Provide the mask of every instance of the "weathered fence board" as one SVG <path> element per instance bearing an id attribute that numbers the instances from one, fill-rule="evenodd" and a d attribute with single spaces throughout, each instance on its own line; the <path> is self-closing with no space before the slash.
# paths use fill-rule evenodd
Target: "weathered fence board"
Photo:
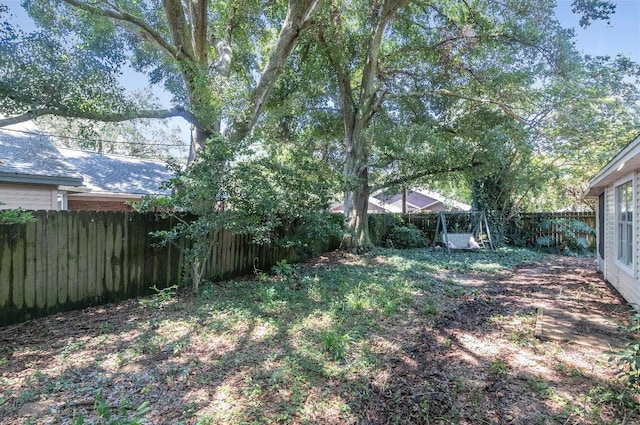
<path id="1" fill-rule="evenodd" d="M 11 243 L 11 235 L 7 234 L 0 235 L 0 282 L 10 282 L 11 274 L 11 262 L 12 258 L 10 254 L 12 250 Z M 5 305 L 9 303 L 11 299 L 10 285 L 0 285 L 0 305 Z"/>
<path id="2" fill-rule="evenodd" d="M 74 304 L 79 302 L 78 296 L 79 268 L 78 247 L 79 249 L 78 238 L 78 232 L 79 230 L 78 221 L 75 213 L 67 213 L 68 221 L 68 248 L 67 252 L 68 264 L 67 293 L 67 302 Z M 65 284 L 64 280 L 61 284 Z"/>
<path id="3" fill-rule="evenodd" d="M 13 305 L 21 309 L 24 307 L 25 294 L 24 290 L 25 274 L 25 246 L 24 229 L 18 229 L 14 228 L 13 236 L 15 239 L 13 240 L 11 245 L 14 249 L 8 251 L 6 255 L 12 255 L 11 263 L 12 271 L 11 276 L 13 280 L 11 287 L 13 291 Z"/>
<path id="4" fill-rule="evenodd" d="M 25 249 L 26 263 L 26 272 L 24 282 L 24 303 L 27 309 L 32 309 L 35 307 L 36 292 L 35 288 L 36 276 L 36 223 L 26 223 L 26 245 Z"/>
<path id="5" fill-rule="evenodd" d="M 67 215 L 63 214 L 58 214 L 57 217 L 58 222 L 57 233 L 57 244 L 54 253 L 57 253 L 57 268 L 56 272 L 57 286 L 57 301 L 59 305 L 65 305 L 68 298 L 68 286 L 65 284 L 69 276 L 68 273 L 68 249 L 64 248 L 68 240 L 68 222 Z"/>
<path id="6" fill-rule="evenodd" d="M 45 261 L 45 273 L 44 277 L 46 280 L 46 300 L 44 304 L 46 306 L 50 305 L 54 306 L 57 305 L 58 292 L 57 289 L 57 254 L 55 249 L 48 249 L 51 247 L 57 247 L 57 214 L 53 210 L 51 218 L 53 225 L 46 230 L 46 240 L 44 248 L 45 250 L 42 260 Z"/>

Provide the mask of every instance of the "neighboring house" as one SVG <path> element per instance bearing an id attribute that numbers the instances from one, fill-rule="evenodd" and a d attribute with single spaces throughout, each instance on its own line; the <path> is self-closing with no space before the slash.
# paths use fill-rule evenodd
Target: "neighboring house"
<path id="1" fill-rule="evenodd" d="M 368 213 L 386 213 L 393 212 L 383 207 L 379 200 L 375 198 L 370 196 L 368 204 Z M 336 213 L 344 213 L 344 202 L 336 205 L 331 208 L 329 212 Z"/>
<path id="2" fill-rule="evenodd" d="M 597 218 L 597 248 L 598 269 L 603 272 L 605 280 L 611 283 L 625 299 L 637 309 L 640 308 L 640 277 L 639 273 L 640 247 L 638 241 L 640 234 L 640 165 L 640 135 L 630 143 L 596 174 L 589 182 L 589 189 L 586 196 L 598 199 Z"/>
<path id="3" fill-rule="evenodd" d="M 161 189 L 162 183 L 170 179 L 173 175 L 167 168 L 165 163 L 158 161 L 114 155 L 102 154 L 71 149 L 59 148 L 61 155 L 68 162 L 83 176 L 85 189 L 86 190 L 68 194 L 68 210 L 90 210 L 94 211 L 103 210 L 130 210 L 134 208 L 129 203 L 141 200 L 143 196 L 156 194 L 167 195 L 171 193 L 168 189 Z"/>
<path id="4" fill-rule="evenodd" d="M 412 188 L 407 190 L 406 194 L 398 193 L 391 193 L 380 191 L 373 194 L 369 197 L 369 202 L 368 213 L 402 213 L 404 210 L 407 213 L 416 213 L 432 211 L 468 211 L 471 209 L 470 205 L 446 198 L 438 193 L 428 190 L 420 188 Z M 344 204 L 341 203 L 331 208 L 331 212 L 344 212 Z"/>
<path id="5" fill-rule="evenodd" d="M 21 208 L 25 210 L 131 210 L 129 203 L 141 200 L 144 195 L 159 194 L 170 194 L 170 190 L 160 189 L 162 184 L 173 176 L 164 163 L 158 161 L 113 155 L 106 155 L 70 149 L 56 148 L 48 137 L 40 132 L 32 122 L 0 128 L 0 208 Z"/>
<path id="6" fill-rule="evenodd" d="M 69 191 L 73 191 L 83 184 L 82 176 L 61 156 L 48 137 L 39 133 L 36 127 L 30 123 L 22 124 L 0 128 L 0 209 L 8 209 L 21 208 L 27 210 L 59 210 L 66 209 L 66 201 Z"/>

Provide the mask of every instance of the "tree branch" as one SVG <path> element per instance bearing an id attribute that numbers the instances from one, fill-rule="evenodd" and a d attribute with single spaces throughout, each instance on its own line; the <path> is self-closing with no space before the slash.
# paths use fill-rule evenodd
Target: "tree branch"
<path id="1" fill-rule="evenodd" d="M 471 163 L 446 169 L 439 169 L 425 170 L 406 176 L 385 182 L 372 188 L 372 192 L 389 187 L 411 182 L 423 177 L 441 174 L 445 174 L 455 172 L 465 171 L 478 166 L 483 165 L 483 163 L 479 161 L 472 161 Z"/>
<path id="2" fill-rule="evenodd" d="M 252 129 L 263 111 L 267 98 L 283 69 L 284 64 L 296 45 L 302 31 L 308 26 L 313 15 L 322 0 L 290 0 L 286 18 L 282 25 L 280 32 L 266 64 L 260 76 L 258 83 L 251 96 L 251 110 L 248 117 L 242 121 L 236 122 L 229 137 L 230 140 L 236 142 L 242 140 Z"/>
<path id="3" fill-rule="evenodd" d="M 179 59 L 180 54 L 180 50 L 166 41 L 158 32 L 143 21 L 128 13 L 115 10 L 108 10 L 77 0 L 62 0 L 70 5 L 78 8 L 90 13 L 109 18 L 118 21 L 117 25 L 123 29 L 140 37 L 154 44 L 164 52 L 175 59 Z"/>
<path id="4" fill-rule="evenodd" d="M 320 43 L 324 48 L 325 53 L 336 74 L 337 82 L 339 90 L 338 102 L 343 115 L 344 124 L 346 129 L 352 129 L 355 121 L 354 115 L 357 109 L 355 103 L 351 86 L 351 78 L 349 72 L 335 55 L 329 44 L 323 27 L 319 25 L 318 36 Z M 338 12 L 332 10 L 334 14 Z M 337 25 L 334 21 L 333 26 Z M 337 20 L 335 16 L 333 18 Z"/>
<path id="5" fill-rule="evenodd" d="M 43 108 L 26 112 L 20 115 L 4 118 L 0 118 L 0 128 L 28 121 L 46 115 L 52 115 L 65 118 L 81 118 L 105 122 L 120 122 L 135 119 L 162 119 L 180 117 L 195 125 L 196 121 L 194 115 L 180 107 L 173 107 L 175 108 L 164 110 L 144 110 L 121 113 L 79 113 L 72 111 L 65 111 L 54 108 Z"/>
<path id="6" fill-rule="evenodd" d="M 200 64 L 206 66 L 207 64 L 207 18 L 208 0 L 191 0 L 188 5 L 190 23 L 192 38 L 192 43 L 195 55 Z"/>
<path id="7" fill-rule="evenodd" d="M 378 71 L 381 40 L 389 22 L 397 11 L 406 4 L 406 0 L 389 0 L 377 7 L 372 7 L 371 14 L 371 18 L 373 25 L 370 34 L 370 40 L 366 57 L 367 59 L 362 72 L 360 96 L 358 110 L 367 113 L 372 111 L 376 100 L 376 90 L 374 84 Z M 368 121 L 371 117 L 365 117 Z"/>
<path id="8" fill-rule="evenodd" d="M 185 17 L 184 9 L 180 0 L 163 0 L 162 2 L 165 9 L 168 24 L 174 45 L 178 48 L 179 52 L 183 53 L 190 59 L 195 62 L 196 58 L 194 52 L 194 47 L 191 43 L 191 32 L 187 24 Z"/>
<path id="9" fill-rule="evenodd" d="M 515 120 L 527 124 L 526 120 L 522 117 L 513 112 L 510 106 L 502 102 L 496 100 L 490 99 L 477 98 L 468 96 L 445 89 L 438 89 L 437 93 L 473 102 L 484 104 L 492 104 L 497 106 L 507 115 Z"/>

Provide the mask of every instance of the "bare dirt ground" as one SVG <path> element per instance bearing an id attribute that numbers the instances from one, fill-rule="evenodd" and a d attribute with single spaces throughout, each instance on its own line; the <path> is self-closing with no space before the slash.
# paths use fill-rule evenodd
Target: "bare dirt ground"
<path id="1" fill-rule="evenodd" d="M 428 326 L 400 325 L 408 332 L 403 336 L 403 351 L 390 358 L 386 376 L 373 386 L 373 398 L 366 408 L 365 423 L 389 423 L 388 412 L 402 410 L 405 417 L 411 417 L 417 403 L 430 410 L 429 417 L 437 420 L 431 423 L 554 424 L 619 423 L 638 424 L 640 419 L 637 415 L 598 400 L 599 395 L 618 384 L 614 362 L 609 362 L 611 350 L 624 346 L 627 335 L 617 330 L 628 323 L 630 308 L 619 295 L 595 270 L 594 260 L 587 258 L 557 257 L 555 261 L 541 266 L 523 267 L 498 277 L 475 274 L 455 276 L 466 286 L 477 288 L 479 296 L 454 301 Z M 561 321 L 545 315 L 541 331 L 538 312 L 541 307 L 546 312 L 562 312 Z M 549 336 L 545 329 L 561 322 L 562 334 Z M 455 420 L 450 417 L 452 409 L 461 413 Z M 598 344 L 592 344 L 584 335 L 597 338 Z M 408 399 L 415 402 L 410 404 L 403 403 Z"/>
<path id="2" fill-rule="evenodd" d="M 134 407 L 142 400 L 151 402 L 144 423 L 241 423 L 240 417 L 249 418 L 257 400 L 265 412 L 287 401 L 291 406 L 296 389 L 303 388 L 304 408 L 290 411 L 290 416 L 265 414 L 246 423 L 477 424 L 640 424 L 639 415 L 611 399 L 621 392 L 615 362 L 609 361 L 611 347 L 620 348 L 628 335 L 615 329 L 628 323 L 630 310 L 613 289 L 601 279 L 591 258 L 553 257 L 547 264 L 521 267 L 512 272 L 451 274 L 440 278 L 455 279 L 465 290 L 447 297 L 432 311 L 426 311 L 430 301 L 425 294 L 418 294 L 409 314 L 381 322 L 382 333 L 371 338 L 368 350 L 377 355 L 375 374 L 356 376 L 357 386 L 353 386 L 348 373 L 285 386 L 259 393 L 258 375 L 245 374 L 243 379 L 204 378 L 204 373 L 224 375 L 205 364 L 214 354 L 204 351 L 215 339 L 217 349 L 224 352 L 233 342 L 218 336 L 184 338 L 178 354 L 159 347 L 134 350 L 132 343 L 139 338 L 134 323 L 150 323 L 157 331 L 161 318 L 172 318 L 176 323 L 186 315 L 182 309 L 144 309 L 136 300 L 59 315 L 0 329 L 0 423 L 9 425 L 29 423 L 72 423 L 82 414 L 90 423 L 123 423 L 96 417 L 95 390 L 101 388 L 108 405 L 110 391 L 128 395 Z M 235 348 L 236 357 L 226 356 L 224 367 L 248 371 L 258 362 L 277 364 L 276 355 L 266 361 L 256 347 L 269 351 L 273 345 Z M 202 414 L 221 387 L 243 386 L 234 400 L 226 398 L 208 409 L 240 408 L 241 416 L 204 420 Z M 351 261 L 348 257 L 340 256 L 325 258 L 323 266 Z M 111 409 L 115 412 L 118 406 L 111 401 Z"/>

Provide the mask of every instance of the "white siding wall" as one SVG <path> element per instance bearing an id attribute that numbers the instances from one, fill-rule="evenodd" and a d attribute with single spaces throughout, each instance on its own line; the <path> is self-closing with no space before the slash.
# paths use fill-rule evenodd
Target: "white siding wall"
<path id="1" fill-rule="evenodd" d="M 640 283 L 638 279 L 638 274 L 640 255 L 640 185 L 640 169 L 635 174 L 635 188 L 634 209 L 635 235 L 634 245 L 635 251 L 633 272 L 630 272 L 627 268 L 621 267 L 617 261 L 617 233 L 615 212 L 616 208 L 615 185 L 607 187 L 605 191 L 605 230 L 604 228 L 605 248 L 604 275 L 605 279 L 611 283 L 626 300 L 637 308 L 640 308 Z"/>
<path id="2" fill-rule="evenodd" d="M 615 225 L 615 190 L 612 186 L 605 189 L 605 227 L 604 231 L 605 243 L 605 264 L 604 271 L 605 279 L 609 281 L 614 287 L 618 288 L 618 268 L 615 261 L 616 254 Z"/>
<path id="3" fill-rule="evenodd" d="M 0 209 L 6 209 L 21 208 L 27 210 L 58 210 L 57 196 L 58 194 L 57 186 L 0 183 Z"/>
<path id="4" fill-rule="evenodd" d="M 597 269 L 600 272 L 604 274 L 605 272 L 605 257 L 607 257 L 606 250 L 606 232 L 604 227 L 601 234 L 599 227 L 602 224 L 606 228 L 606 222 L 600 220 L 600 215 L 606 218 L 606 214 L 605 209 L 601 211 L 599 206 L 596 209 L 596 247 Z M 601 236 L 603 240 L 602 242 L 604 251 L 600 252 L 600 240 Z M 604 207 L 606 210 L 606 197 Z M 599 199 L 597 204 L 599 205 Z"/>
<path id="5" fill-rule="evenodd" d="M 640 265 L 638 262 L 640 259 L 640 255 L 639 251 L 640 247 L 640 223 L 639 219 L 640 207 L 640 170 L 636 170 L 635 174 L 634 211 L 634 271 L 632 277 L 627 274 L 621 275 L 620 282 L 620 286 L 618 290 L 625 298 L 630 303 L 637 309 L 640 308 L 640 281 L 638 280 Z"/>

